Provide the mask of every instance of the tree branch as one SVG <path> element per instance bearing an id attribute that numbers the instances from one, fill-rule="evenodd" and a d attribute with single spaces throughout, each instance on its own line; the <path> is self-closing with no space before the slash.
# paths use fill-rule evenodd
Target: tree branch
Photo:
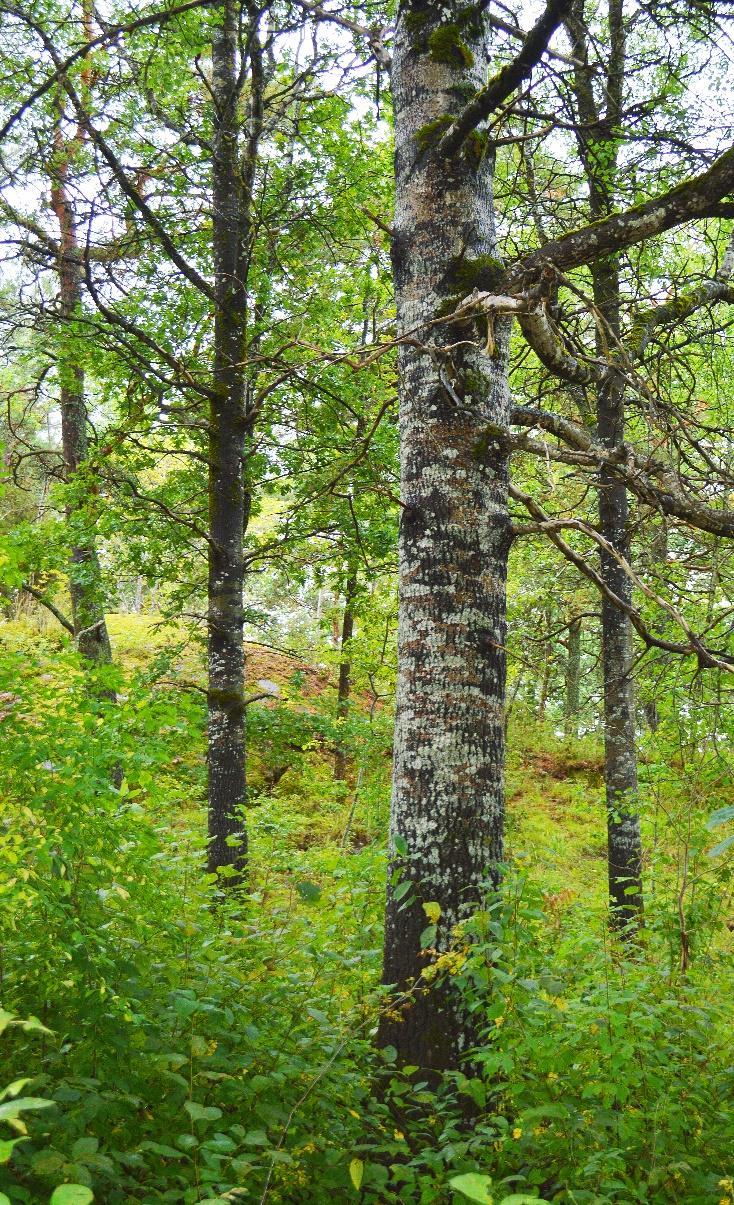
<path id="1" fill-rule="evenodd" d="M 55 617 L 60 624 L 74 637 L 75 633 L 74 626 L 52 602 L 43 594 L 28 583 L 24 583 L 20 589 L 34 598 Z"/>
<path id="2" fill-rule="evenodd" d="M 511 413 L 511 421 L 517 425 L 545 429 L 600 467 L 604 466 L 618 476 L 636 496 L 665 513 L 679 519 L 698 530 L 730 539 L 734 537 L 734 510 L 726 509 L 717 510 L 704 506 L 682 494 L 669 467 L 654 460 L 642 460 L 627 444 L 613 450 L 605 449 L 595 441 L 586 429 L 560 416 L 531 407 L 515 407 Z M 545 456 L 549 450 L 544 443 L 534 446 L 526 440 L 520 447 L 539 456 Z M 659 485 L 650 480 L 651 475 L 660 479 Z M 501 431 L 496 436 L 502 440 L 503 435 Z"/>
<path id="3" fill-rule="evenodd" d="M 734 146 L 718 158 L 708 170 L 658 197 L 553 240 L 510 266 L 502 285 L 509 291 L 536 280 L 550 267 L 558 271 L 566 271 L 618 252 L 693 219 L 709 216 L 715 204 L 734 191 Z"/>
<path id="4" fill-rule="evenodd" d="M 682 615 L 668 602 L 656 593 L 639 578 L 625 558 L 591 526 L 578 519 L 551 519 L 531 496 L 511 486 L 509 492 L 511 497 L 520 502 L 536 521 L 530 528 L 514 527 L 515 535 L 544 533 L 558 549 L 615 606 L 624 612 L 644 642 L 649 647 L 656 647 L 681 655 L 696 655 L 701 668 L 717 668 L 729 672 L 734 671 L 734 659 L 731 655 L 707 648 L 696 635 Z M 594 569 L 557 533 L 563 528 L 579 531 L 590 538 L 618 562 L 633 583 L 652 601 L 661 607 L 686 634 L 689 644 L 669 641 L 654 635 L 647 627 L 637 609 L 620 598 Z"/>
<path id="5" fill-rule="evenodd" d="M 547 0 L 546 8 L 537 22 L 527 34 L 517 56 L 502 68 L 474 98 L 468 103 L 443 136 L 438 145 L 438 153 L 448 157 L 457 153 L 468 135 L 483 121 L 493 113 L 528 77 L 541 58 L 553 33 L 563 21 L 571 6 L 571 0 Z"/>

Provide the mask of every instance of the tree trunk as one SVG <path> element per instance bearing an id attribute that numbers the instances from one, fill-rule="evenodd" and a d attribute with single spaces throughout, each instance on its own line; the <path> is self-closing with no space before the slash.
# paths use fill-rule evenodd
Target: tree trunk
<path id="1" fill-rule="evenodd" d="M 628 931 L 639 918 L 642 908 L 640 827 L 637 812 L 637 766 L 631 626 L 627 615 L 604 596 L 602 600 L 602 629 L 606 808 L 607 812 L 610 919 L 614 926 Z M 594 67 L 589 62 L 585 0 L 575 0 L 567 23 L 576 64 L 574 75 L 579 121 L 579 144 L 589 187 L 590 210 L 593 220 L 605 219 L 614 211 L 618 186 L 618 151 L 616 141 L 622 121 L 625 68 L 625 26 L 622 0 L 608 0 L 609 54 L 603 68 L 602 114 L 596 98 Z M 597 354 L 610 365 L 596 395 L 598 440 L 607 449 L 617 449 L 624 440 L 624 378 L 614 365 L 621 332 L 620 319 L 621 301 L 618 254 L 596 261 L 591 268 L 593 299 L 602 324 L 597 323 Z M 606 466 L 600 468 L 598 502 L 600 532 L 616 552 L 629 558 L 627 489 Z M 600 551 L 601 574 L 606 585 L 623 601 L 631 604 L 631 582 L 612 554 Z"/>
<path id="2" fill-rule="evenodd" d="M 641 839 L 637 803 L 638 790 L 634 684 L 631 670 L 632 660 L 631 626 L 627 615 L 604 595 L 602 599 L 602 630 L 606 804 L 608 833 L 608 868 L 611 923 L 619 929 L 628 929 L 639 920 L 642 908 Z M 617 553 L 629 560 L 627 488 L 604 466 L 599 473 L 599 531 Z M 600 444 L 609 449 L 617 449 L 624 440 L 624 388 L 621 376 L 612 366 L 597 394 L 597 431 Z M 614 336 L 619 334 L 619 278 L 616 264 L 604 263 L 593 268 L 594 300 Z M 601 576 L 611 591 L 629 605 L 632 601 L 632 583 L 613 555 L 601 549 Z"/>
<path id="3" fill-rule="evenodd" d="M 81 265 L 75 216 L 68 190 L 68 173 L 73 147 L 63 139 L 60 117 L 55 140 L 56 155 L 51 182 L 51 201 L 59 226 L 58 277 L 63 334 L 59 341 L 58 360 L 64 478 L 68 486 L 87 460 L 88 450 L 84 372 L 73 344 L 72 328 L 82 311 Z M 73 533 L 69 582 L 73 626 L 77 647 L 86 658 L 95 663 L 108 663 L 111 659 L 111 647 L 105 619 L 104 596 L 99 563 L 94 538 L 84 531 L 83 502 L 72 499 L 66 503 L 66 520 Z"/>
<path id="4" fill-rule="evenodd" d="M 354 630 L 354 606 L 357 590 L 357 573 L 351 570 L 345 588 L 345 600 L 341 630 L 340 647 L 341 651 L 336 712 L 337 721 L 345 722 L 348 716 L 351 690 L 351 673 L 352 669 L 351 642 Z M 346 780 L 348 765 L 347 749 L 341 730 L 337 739 L 334 765 L 334 780 L 342 783 Z"/>
<path id="5" fill-rule="evenodd" d="M 241 90 L 237 43 L 237 6 L 233 0 L 225 0 L 220 9 L 221 23 L 214 34 L 212 54 L 212 85 L 214 122 L 212 219 L 215 282 L 214 369 L 209 421 L 208 670 L 208 868 L 212 873 L 228 869 L 221 882 L 232 886 L 240 880 L 246 864 L 247 842 L 243 810 L 246 800 L 243 615 L 244 562 L 243 539 L 250 504 L 245 488 L 244 462 L 247 428 L 245 409 L 245 334 L 247 294 L 246 285 L 243 185 L 240 162 L 238 110 Z"/>
<path id="6" fill-rule="evenodd" d="M 552 662 L 553 652 L 550 635 L 543 641 L 543 661 L 540 684 L 540 689 L 537 713 L 539 723 L 545 722 L 553 666 Z M 549 606 L 544 613 L 546 631 L 551 632 L 553 616 Z"/>
<path id="7" fill-rule="evenodd" d="M 453 1068 L 478 1036 L 450 985 L 415 988 L 429 959 L 421 950 L 421 935 L 428 923 L 423 903 L 438 903 L 441 913 L 431 945 L 442 952 L 451 946 L 456 925 L 479 908 L 496 885 L 503 851 L 503 793 L 506 573 L 509 544 L 506 452 L 485 435 L 487 422 L 507 424 L 506 327 L 498 321 L 491 352 L 482 348 L 488 333 L 476 323 L 427 325 L 454 307 L 497 264 L 492 193 L 492 164 L 480 135 L 469 141 L 468 150 L 448 159 L 437 152 L 435 134 L 468 94 L 482 87 L 488 66 L 488 21 L 483 10 L 462 25 L 462 8 L 412 3 L 400 9 L 392 61 L 397 185 L 393 253 L 399 332 L 412 336 L 399 353 L 402 517 L 399 540 L 399 648 L 391 832 L 392 851 L 387 904 L 383 982 L 411 995 L 382 1016 L 379 1039 L 396 1047 L 400 1060 L 429 1069 Z M 411 892 L 397 885 L 410 879 Z"/>
<path id="8" fill-rule="evenodd" d="M 578 718 L 580 707 L 581 632 L 582 628 L 582 621 L 580 617 L 575 617 L 569 622 L 565 682 L 564 732 L 567 738 L 571 736 L 578 737 Z"/>

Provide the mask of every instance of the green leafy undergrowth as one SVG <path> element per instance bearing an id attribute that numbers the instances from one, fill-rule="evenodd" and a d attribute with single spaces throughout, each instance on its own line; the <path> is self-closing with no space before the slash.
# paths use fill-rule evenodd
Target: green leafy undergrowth
<path id="1" fill-rule="evenodd" d="M 713 808 L 696 805 L 695 824 L 680 813 L 696 888 L 682 898 L 684 924 L 692 927 L 691 966 L 681 975 L 676 843 L 659 837 L 647 875 L 655 875 L 643 936 L 627 951 L 608 936 L 604 913 L 603 825 L 598 752 L 591 742 L 563 744 L 527 731 L 512 734 L 510 862 L 503 898 L 477 918 L 434 974 L 449 977 L 484 1031 L 479 1054 L 458 1074 L 429 1078 L 396 1064 L 394 1050 L 376 1051 L 389 760 L 384 756 L 389 717 L 352 719 L 353 772 L 347 784 L 332 783 L 333 728 L 329 699 L 251 707 L 250 726 L 260 780 L 247 813 L 252 857 L 247 891 L 224 902 L 204 874 L 204 710 L 198 693 L 166 686 L 165 648 L 129 670 L 90 671 L 63 642 L 7 625 L 0 653 L 0 798 L 1 1015 L 40 1018 L 36 1030 L 12 1023 L 3 1036 L 1 1083 L 27 1082 L 7 1100 L 43 1100 L 43 1107 L 0 1118 L 0 1188 L 14 1205 L 49 1201 L 65 1186 L 105 1203 L 243 1201 L 321 1205 L 325 1200 L 452 1205 L 471 1199 L 590 1202 L 719 1202 L 732 1175 L 734 1083 L 729 1052 L 734 991 L 723 919 L 728 866 L 709 855 L 718 838 L 706 825 Z M 665 806 L 685 798 L 671 759 L 645 771 Z M 657 816 L 645 796 L 644 824 Z"/>
<path id="2" fill-rule="evenodd" d="M 317 1160 L 322 1191 L 349 1189 L 348 1163 L 361 1102 L 369 1092 L 369 1039 L 375 1010 L 368 996 L 378 976 L 381 855 L 370 847 L 351 855 L 334 845 L 311 860 L 295 849 L 268 863 L 267 848 L 275 854 L 278 832 L 255 819 L 252 891 L 224 906 L 202 873 L 204 817 L 200 799 L 191 799 L 184 753 L 201 729 L 201 706 L 184 692 L 164 693 L 107 669 L 97 678 L 68 649 L 36 639 L 32 648 L 18 635 L 5 641 L 0 658 L 0 721 L 3 735 L 0 918 L 2 925 L 2 1007 L 21 1015 L 36 1013 L 49 1032 L 33 1042 L 22 1030 L 13 1034 L 2 1060 L 8 1078 L 29 1077 L 33 1095 L 54 1103 L 27 1123 L 27 1137 L 0 1172 L 2 1189 L 14 1203 L 44 1201 L 60 1183 L 90 1187 L 99 1201 L 201 1201 L 241 1188 L 285 1201 L 315 1177 L 303 1169 Z M 100 697 L 102 686 L 119 689 L 117 706 Z"/>

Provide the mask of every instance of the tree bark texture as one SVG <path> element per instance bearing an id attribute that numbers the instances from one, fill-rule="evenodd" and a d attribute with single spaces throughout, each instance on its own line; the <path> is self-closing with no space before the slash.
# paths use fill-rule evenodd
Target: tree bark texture
<path id="1" fill-rule="evenodd" d="M 637 799 L 638 789 L 634 682 L 632 674 L 632 632 L 628 616 L 605 595 L 602 599 L 602 635 L 604 710 L 605 779 L 608 841 L 608 863 L 610 918 L 613 926 L 624 930 L 638 921 L 642 906 L 641 862 L 642 854 Z M 629 561 L 628 502 L 626 487 L 603 465 L 599 474 L 598 508 L 600 532 L 613 548 Z M 610 450 L 619 448 L 624 438 L 624 388 L 621 376 L 611 367 L 597 392 L 597 435 L 603 447 Z M 605 261 L 592 269 L 594 300 L 612 333 L 619 335 L 619 276 L 616 264 Z M 601 549 L 600 562 L 602 579 L 612 592 L 628 604 L 632 603 L 632 582 L 613 555 Z"/>
<path id="2" fill-rule="evenodd" d="M 628 616 L 604 595 L 602 599 L 602 632 L 606 807 L 607 815 L 610 918 L 613 926 L 627 931 L 639 917 L 642 908 L 641 839 L 637 805 L 637 759 L 631 625 Z M 589 59 L 585 0 L 575 0 L 567 23 L 576 62 L 574 82 L 579 121 L 579 146 L 587 178 L 592 219 L 597 224 L 614 213 L 618 186 L 618 153 L 614 132 L 622 126 L 625 59 L 625 32 L 622 0 L 608 0 L 609 49 L 600 108 L 594 89 L 596 80 Z M 615 451 L 623 445 L 625 421 L 624 380 L 614 365 L 621 336 L 619 254 L 611 253 L 591 264 L 593 298 L 599 318 L 596 335 L 597 354 L 610 365 L 596 388 L 597 437 L 604 450 Z M 604 464 L 599 471 L 598 506 L 600 532 L 616 552 L 629 559 L 627 489 Z M 632 605 L 632 583 L 613 554 L 600 551 L 600 572 L 606 586 L 626 603 Z"/>
<path id="3" fill-rule="evenodd" d="M 340 659 L 336 714 L 337 721 L 345 722 L 348 716 L 351 691 L 352 669 L 351 643 L 354 632 L 354 607 L 357 591 L 357 580 L 356 571 L 351 567 L 345 588 L 345 597 L 340 639 Z M 348 759 L 345 741 L 340 733 L 337 742 L 334 764 L 334 779 L 339 782 L 346 781 L 348 766 Z"/>
<path id="4" fill-rule="evenodd" d="M 65 337 L 82 313 L 82 285 L 80 253 L 74 207 L 69 193 L 68 176 L 73 147 L 65 142 L 58 124 L 55 160 L 51 177 L 51 202 L 59 225 L 58 266 L 60 312 L 65 334 L 59 344 L 58 361 L 64 479 L 70 486 L 76 474 L 84 467 L 88 454 L 87 421 L 84 370 Z M 95 541 L 90 534 L 76 535 L 81 526 L 82 503 L 70 499 L 66 506 L 66 519 L 74 531 L 69 574 L 69 585 L 75 640 L 80 651 L 89 661 L 107 664 L 111 659 L 111 647 L 105 619 L 103 586 Z"/>
<path id="5" fill-rule="evenodd" d="M 387 906 L 383 981 L 408 996 L 383 1016 L 379 1039 L 396 1047 L 400 1060 L 434 1070 L 454 1066 L 478 1037 L 473 1022 L 463 1013 L 452 983 L 427 989 L 420 973 L 430 960 L 421 950 L 421 934 L 428 924 L 423 903 L 438 903 L 441 911 L 432 945 L 440 952 L 451 946 L 457 925 L 479 908 L 496 884 L 503 851 L 503 798 L 506 570 L 509 541 L 506 450 L 482 436 L 488 421 L 506 426 L 509 413 L 506 359 L 507 330 L 499 320 L 491 333 L 477 321 L 435 325 L 496 263 L 491 161 L 480 135 L 448 158 L 437 150 L 438 134 L 461 109 L 463 96 L 481 88 L 486 78 L 490 37 L 484 11 L 414 2 L 401 8 L 395 38 L 393 64 L 397 190 L 393 251 L 399 333 L 408 337 L 399 354 L 402 516 L 399 540 L 399 659 L 391 829 L 392 854 Z M 406 895 L 399 884 L 407 879 L 414 885 Z"/>
<path id="6" fill-rule="evenodd" d="M 574 617 L 569 623 L 565 672 L 564 731 L 566 737 L 578 735 L 578 717 L 580 709 L 580 686 L 582 621 L 580 617 Z"/>
<path id="7" fill-rule="evenodd" d="M 244 470 L 247 423 L 245 405 L 246 253 L 247 239 L 243 181 L 240 160 L 239 106 L 241 89 L 238 48 L 238 4 L 227 0 L 220 7 L 221 19 L 212 43 L 212 85 L 214 124 L 212 213 L 215 290 L 214 337 L 214 367 L 209 419 L 208 671 L 208 867 L 211 873 L 231 868 L 222 884 L 235 885 L 246 867 L 247 841 L 243 811 L 246 797 L 243 614 L 244 565 L 243 540 L 249 509 Z"/>

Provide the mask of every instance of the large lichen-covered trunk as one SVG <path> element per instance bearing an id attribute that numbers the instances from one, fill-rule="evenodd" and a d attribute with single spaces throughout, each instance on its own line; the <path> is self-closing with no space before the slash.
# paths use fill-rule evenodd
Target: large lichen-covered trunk
<path id="1" fill-rule="evenodd" d="M 509 534 L 506 455 L 485 436 L 487 422 L 507 425 L 505 330 L 495 329 L 491 341 L 475 322 L 441 322 L 474 284 L 485 284 L 497 267 L 492 192 L 492 166 L 480 135 L 472 136 L 463 150 L 448 160 L 438 149 L 440 135 L 468 97 L 485 82 L 489 47 L 485 15 L 476 7 L 408 4 L 399 13 L 393 60 L 397 188 L 393 251 L 399 331 L 404 340 L 399 356 L 402 514 L 399 545 L 399 667 L 391 828 L 392 851 L 385 934 L 384 983 L 397 986 L 399 994 L 381 1023 L 380 1040 L 395 1046 L 402 1061 L 437 1070 L 455 1065 L 476 1035 L 451 986 L 426 990 L 420 974 L 432 958 L 421 949 L 421 935 L 439 906 L 435 937 L 425 939 L 435 950 L 448 950 L 458 923 L 481 907 L 498 874 L 503 838 L 503 717 L 505 665 L 505 587 Z"/>

